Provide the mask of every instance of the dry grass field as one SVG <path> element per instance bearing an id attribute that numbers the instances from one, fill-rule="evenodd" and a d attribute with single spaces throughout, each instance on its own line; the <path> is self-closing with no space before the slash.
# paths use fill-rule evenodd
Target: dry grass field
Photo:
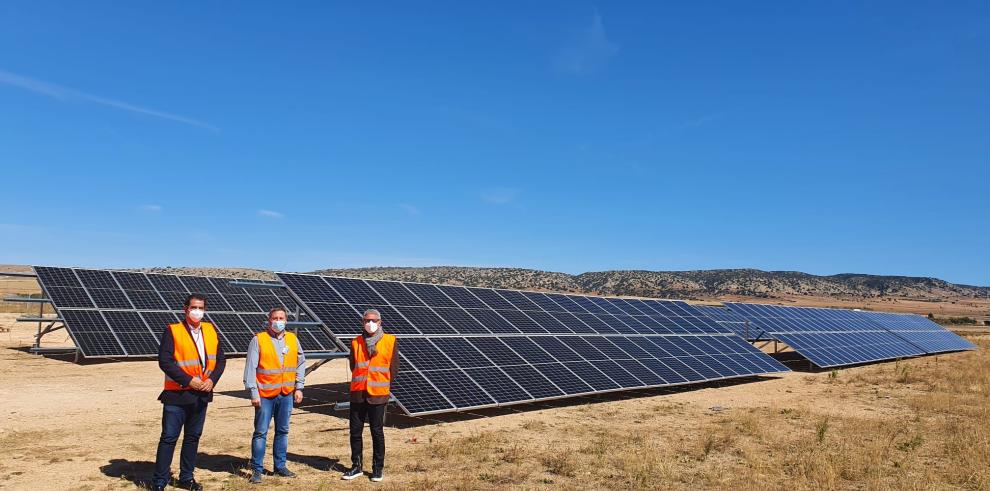
<path id="1" fill-rule="evenodd" d="M 338 361 L 311 374 L 304 404 L 294 412 L 290 442 L 290 466 L 300 474 L 294 481 L 269 476 L 261 486 L 249 486 L 245 477 L 253 412 L 241 389 L 242 359 L 232 359 L 218 389 L 203 438 L 197 478 L 211 489 L 565 489 L 990 489 L 990 337 L 970 336 L 983 350 L 814 373 L 804 372 L 675 390 L 651 390 L 425 419 L 388 415 L 386 481 L 376 485 L 363 478 L 346 484 L 338 476 L 349 460 L 346 419 L 331 406 L 342 398 L 348 374 Z M 160 422 L 160 374 L 154 361 L 79 364 L 25 353 L 33 332 L 27 326 L 13 326 L 14 314 L 0 314 L 0 325 L 15 327 L 0 336 L 0 487 L 7 489 L 133 489 L 151 474 Z"/>

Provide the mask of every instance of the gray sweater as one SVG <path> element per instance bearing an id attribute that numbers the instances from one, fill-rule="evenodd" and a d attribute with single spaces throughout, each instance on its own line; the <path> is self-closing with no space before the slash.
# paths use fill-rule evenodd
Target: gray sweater
<path id="1" fill-rule="evenodd" d="M 245 388 L 250 391 L 252 400 L 261 398 L 257 386 L 256 372 L 260 359 L 259 337 L 255 336 L 251 341 L 248 348 L 245 362 L 244 377 Z M 305 375 L 305 356 L 297 336 L 298 363 L 296 369 L 296 389 L 300 390 L 304 388 Z M 284 364 L 283 349 L 285 346 L 285 336 L 275 337 L 269 333 L 279 359 L 280 364 Z"/>

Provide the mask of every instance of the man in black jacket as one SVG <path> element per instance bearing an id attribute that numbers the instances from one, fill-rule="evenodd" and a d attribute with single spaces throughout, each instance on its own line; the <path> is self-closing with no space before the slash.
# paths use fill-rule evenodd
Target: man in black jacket
<path id="1" fill-rule="evenodd" d="M 157 451 L 152 490 L 163 491 L 169 480 L 174 449 L 181 430 L 184 434 L 180 455 L 180 472 L 177 487 L 192 490 L 203 490 L 202 486 L 194 480 L 193 475 L 200 437 L 203 431 L 208 403 L 212 401 L 212 391 L 222 375 L 225 365 L 225 357 L 214 326 L 210 323 L 202 321 L 205 311 L 206 296 L 193 294 L 186 299 L 184 307 L 185 317 L 182 322 L 167 326 L 162 336 L 158 357 L 159 366 L 165 375 L 165 388 L 158 398 L 163 404 L 162 431 Z"/>

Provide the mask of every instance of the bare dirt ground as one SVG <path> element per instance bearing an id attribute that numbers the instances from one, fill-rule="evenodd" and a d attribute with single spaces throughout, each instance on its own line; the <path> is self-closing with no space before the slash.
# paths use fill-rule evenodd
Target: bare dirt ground
<path id="1" fill-rule="evenodd" d="M 800 373 L 675 390 L 653 390 L 423 419 L 390 414 L 386 431 L 388 446 L 385 483 L 374 484 L 363 478 L 346 484 L 338 475 L 350 461 L 346 415 L 334 412 L 331 404 L 342 399 L 348 373 L 339 361 L 311 373 L 304 404 L 293 413 L 289 452 L 290 465 L 300 476 L 292 480 L 271 476 L 259 487 L 246 482 L 253 411 L 242 390 L 243 359 L 231 359 L 210 408 L 196 477 L 211 489 L 408 489 L 587 488 L 696 489 L 700 488 L 877 489 L 978 489 L 990 486 L 990 342 L 975 337 L 984 350 L 858 367 L 832 372 Z M 162 378 L 155 361 L 83 363 L 31 355 L 22 349 L 31 343 L 32 329 L 13 325 L 14 314 L 0 314 L 0 324 L 14 328 L 0 337 L 0 489 L 132 489 L 151 476 L 162 408 L 156 400 Z"/>

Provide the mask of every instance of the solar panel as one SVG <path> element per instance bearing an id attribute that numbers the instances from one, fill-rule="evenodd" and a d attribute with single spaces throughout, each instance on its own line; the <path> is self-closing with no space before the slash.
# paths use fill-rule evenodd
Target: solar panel
<path id="1" fill-rule="evenodd" d="M 975 349 L 976 345 L 959 336 L 940 325 L 920 315 L 861 311 L 859 314 L 889 330 L 898 336 L 920 347 L 928 353 L 935 353 Z"/>
<path id="2" fill-rule="evenodd" d="M 839 309 L 811 308 L 727 302 L 727 308 L 764 329 L 775 339 L 783 342 L 819 367 L 831 367 L 922 355 L 926 351 L 918 346 L 856 311 Z"/>
<path id="3" fill-rule="evenodd" d="M 286 293 L 269 289 L 245 289 L 228 285 L 231 278 L 145 273 L 88 269 L 43 267 L 34 267 L 40 285 L 50 299 L 79 350 L 86 357 L 148 357 L 157 355 L 160 338 L 166 326 L 181 319 L 184 300 L 191 293 L 203 293 L 207 298 L 207 319 L 216 325 L 226 354 L 244 354 L 252 337 L 263 328 L 269 309 L 278 306 L 295 310 L 295 303 Z M 305 351 L 340 351 L 336 340 L 323 326 L 303 326 L 295 330 Z M 288 303 L 280 299 L 279 294 L 285 297 Z M 303 320 L 310 320 L 307 313 Z"/>
<path id="4" fill-rule="evenodd" d="M 403 368 L 393 385 L 393 396 L 405 413 L 417 415 L 466 410 L 611 391 L 671 385 L 787 371 L 783 365 L 742 340 L 692 306 L 680 301 L 631 300 L 494 289 L 277 273 L 294 299 L 341 340 L 359 335 L 361 314 L 370 307 L 381 311 L 385 331 L 396 335 Z"/>
<path id="5" fill-rule="evenodd" d="M 728 308 L 722 307 L 699 305 L 694 305 L 696 309 L 722 326 L 731 330 L 746 340 L 753 341 L 764 339 L 768 339 L 769 335 L 762 327 L 755 322 L 749 320 L 745 317 L 734 312 Z"/>

